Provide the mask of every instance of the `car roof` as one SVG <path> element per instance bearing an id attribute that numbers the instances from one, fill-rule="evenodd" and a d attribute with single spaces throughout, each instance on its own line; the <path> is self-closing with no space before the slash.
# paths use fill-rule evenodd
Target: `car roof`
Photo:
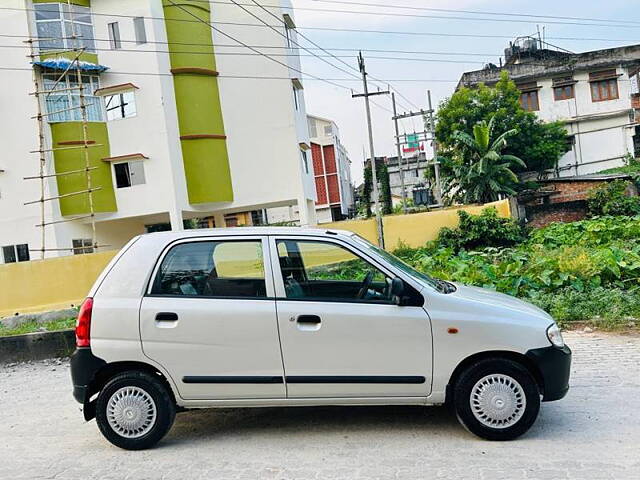
<path id="1" fill-rule="evenodd" d="M 190 238 L 208 236 L 212 237 L 219 236 L 240 236 L 273 235 L 319 236 L 336 235 L 349 237 L 354 235 L 353 232 L 342 230 L 301 227 L 300 227 L 244 227 L 201 229 L 192 229 L 180 231 L 171 231 L 157 232 L 141 235 L 141 237 L 151 238 L 158 240 L 170 241 Z"/>

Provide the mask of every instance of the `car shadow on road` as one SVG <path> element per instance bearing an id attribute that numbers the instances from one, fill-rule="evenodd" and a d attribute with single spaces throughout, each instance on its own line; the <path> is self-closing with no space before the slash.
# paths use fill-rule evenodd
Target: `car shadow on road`
<path id="1" fill-rule="evenodd" d="M 454 413 L 446 407 L 394 406 L 360 406 L 338 407 L 282 407 L 191 410 L 178 414 L 172 430 L 160 446 L 178 445 L 192 442 L 211 441 L 250 436 L 254 438 L 262 436 L 269 440 L 276 432 L 279 438 L 288 437 L 293 440 L 302 435 L 309 439 L 315 436 L 334 437 L 348 436 L 363 438 L 389 434 L 408 437 L 416 435 L 433 437 L 434 441 L 442 438 L 472 441 L 483 441 L 469 433 L 459 424 Z M 534 440 L 549 439 L 560 441 L 573 434 L 564 421 L 562 413 L 555 408 L 551 409 L 543 407 L 538 421 L 522 439 Z"/>
<path id="2" fill-rule="evenodd" d="M 447 407 L 391 406 L 374 406 L 326 407 L 279 407 L 261 408 L 193 410 L 178 414 L 174 426 L 162 445 L 174 445 L 186 442 L 215 440 L 248 435 L 269 437 L 276 433 L 279 437 L 288 436 L 293 439 L 302 434 L 309 438 L 315 435 L 328 436 L 340 436 L 349 435 L 361 437 L 391 433 L 396 434 L 422 434 L 429 432 L 439 435 L 469 436 L 459 424 L 454 414 Z"/>

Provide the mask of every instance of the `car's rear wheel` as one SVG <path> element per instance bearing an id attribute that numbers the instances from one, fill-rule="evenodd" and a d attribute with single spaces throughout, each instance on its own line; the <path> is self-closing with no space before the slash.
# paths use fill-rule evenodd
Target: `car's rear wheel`
<path id="1" fill-rule="evenodd" d="M 459 376 L 454 388 L 454 406 L 459 421 L 472 433 L 487 440 L 509 440 L 517 438 L 530 429 L 537 417 L 540 406 L 540 392 L 537 382 L 525 367 L 514 361 L 496 358 L 482 360 L 470 366 Z"/>
<path id="2" fill-rule="evenodd" d="M 165 384 L 157 377 L 145 372 L 137 371 L 119 373 L 107 383 L 98 396 L 96 407 L 96 420 L 100 430 L 107 440 L 121 448 L 131 450 L 137 450 L 149 448 L 161 440 L 171 427 L 174 420 L 176 411 L 174 402 Z"/>

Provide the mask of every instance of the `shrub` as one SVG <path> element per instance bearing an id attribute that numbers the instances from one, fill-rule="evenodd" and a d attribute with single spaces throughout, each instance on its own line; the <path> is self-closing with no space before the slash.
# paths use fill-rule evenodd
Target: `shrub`
<path id="1" fill-rule="evenodd" d="M 514 219 L 499 217 L 495 208 L 487 208 L 478 215 L 472 215 L 462 210 L 458 212 L 460 222 L 458 227 L 454 229 L 444 227 L 440 232 L 435 244 L 440 247 L 449 247 L 456 251 L 463 249 L 469 250 L 481 247 L 511 247 L 524 241 L 525 237 L 523 229 Z"/>
<path id="2" fill-rule="evenodd" d="M 631 218 L 622 216 L 616 217 L 608 216 L 568 223 L 554 223 L 542 228 L 531 231 L 529 237 L 529 243 L 543 245 L 547 247 L 569 246 L 573 245 L 590 246 L 606 245 L 614 241 L 634 242 L 640 240 L 640 217 Z"/>
<path id="3" fill-rule="evenodd" d="M 640 215 L 640 197 L 636 196 L 629 196 L 628 189 L 634 185 L 630 182 L 622 180 L 615 180 L 592 190 L 589 195 L 588 200 L 588 211 L 590 216 L 610 215 L 615 216 L 631 216 Z"/>
<path id="4" fill-rule="evenodd" d="M 599 326 L 609 327 L 628 324 L 631 318 L 640 320 L 640 217 L 600 217 L 600 218 L 564 224 L 554 224 L 531 233 L 529 240 L 509 248 L 487 247 L 475 250 L 457 249 L 436 243 L 415 250 L 403 245 L 394 253 L 419 270 L 438 278 L 491 289 L 532 301 L 562 322 L 589 321 Z M 449 235 L 454 235 L 456 231 L 451 228 Z"/>
<path id="5" fill-rule="evenodd" d="M 578 292 L 572 289 L 564 289 L 557 292 L 532 296 L 529 300 L 545 310 L 561 324 L 579 321 L 590 321 L 597 325 L 610 328 L 616 326 L 625 326 L 630 322 L 640 319 L 640 295 L 636 292 L 631 292 L 620 289 L 612 289 L 599 287 L 583 292 Z"/>

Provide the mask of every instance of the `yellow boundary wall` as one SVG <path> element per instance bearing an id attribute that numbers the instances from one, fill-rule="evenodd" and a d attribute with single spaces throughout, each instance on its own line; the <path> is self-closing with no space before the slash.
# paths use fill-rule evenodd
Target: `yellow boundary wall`
<path id="1" fill-rule="evenodd" d="M 79 305 L 99 274 L 117 252 L 113 250 L 99 253 L 67 256 L 42 260 L 0 265 L 0 317 L 23 313 L 55 310 Z M 469 206 L 408 215 L 387 216 L 383 218 L 386 245 L 388 250 L 394 250 L 401 241 L 411 247 L 418 247 L 435 238 L 442 227 L 456 227 L 458 223 L 457 210 L 464 210 L 475 215 L 488 207 L 495 207 L 500 215 L 504 217 L 510 216 L 509 202 L 505 200 L 484 205 Z M 354 232 L 375 243 L 377 237 L 375 219 L 336 222 L 331 224 L 323 224 L 322 228 L 347 230 Z"/>
<path id="2" fill-rule="evenodd" d="M 75 255 L 39 260 L 0 265 L 0 317 L 11 315 L 61 309 L 79 305 L 100 273 L 118 251 L 107 251 L 93 254 Z"/>
<path id="3" fill-rule="evenodd" d="M 508 218 L 511 214 L 508 199 L 482 205 L 472 205 L 461 207 L 415 214 L 387 216 L 383 217 L 383 226 L 386 250 L 393 251 L 401 242 L 410 247 L 421 247 L 427 242 L 436 239 L 440 230 L 445 227 L 457 227 L 459 223 L 458 211 L 463 210 L 471 214 L 478 214 L 486 208 L 494 207 L 500 216 Z M 355 220 L 323 224 L 323 228 L 347 230 L 358 234 L 373 243 L 377 243 L 377 235 L 375 218 L 364 220 Z"/>

